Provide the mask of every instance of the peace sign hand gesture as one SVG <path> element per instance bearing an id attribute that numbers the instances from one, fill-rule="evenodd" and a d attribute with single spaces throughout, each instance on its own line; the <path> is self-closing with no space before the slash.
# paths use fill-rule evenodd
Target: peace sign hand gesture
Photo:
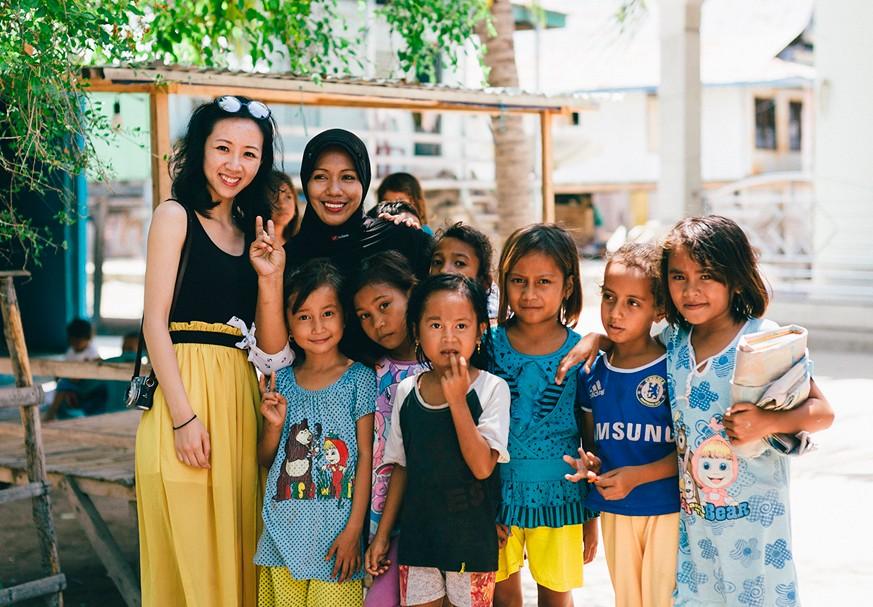
<path id="1" fill-rule="evenodd" d="M 266 424 L 271 427 L 281 429 L 284 424 L 287 408 L 287 401 L 281 394 L 276 391 L 276 377 L 274 371 L 270 376 L 270 383 L 268 386 L 266 376 L 260 376 L 259 383 L 262 399 L 260 410 L 264 418 Z"/>
<path id="2" fill-rule="evenodd" d="M 284 248 L 277 245 L 275 237 L 275 227 L 272 220 L 267 220 L 265 228 L 262 216 L 255 217 L 256 225 L 256 238 L 252 243 L 249 250 L 250 263 L 261 278 L 277 274 L 281 276 L 285 266 L 285 253 Z"/>

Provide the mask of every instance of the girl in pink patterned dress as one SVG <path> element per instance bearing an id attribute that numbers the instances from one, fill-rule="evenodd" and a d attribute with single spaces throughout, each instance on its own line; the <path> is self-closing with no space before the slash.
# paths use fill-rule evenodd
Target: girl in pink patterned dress
<path id="1" fill-rule="evenodd" d="M 415 277 L 405 258 L 394 250 L 374 255 L 365 259 L 354 276 L 350 292 L 353 298 L 353 309 L 368 340 L 369 354 L 374 358 L 378 357 L 375 363 L 377 394 L 374 424 L 373 471 L 369 540 L 373 538 L 383 511 L 393 464 L 383 464 L 384 452 L 390 428 L 391 413 L 397 388 L 400 381 L 425 369 L 424 365 L 417 360 L 413 343 L 408 334 L 406 322 L 406 311 L 409 294 L 415 283 Z M 365 598 L 365 607 L 400 607 L 399 584 L 396 553 L 398 529 L 393 532 L 388 558 L 392 562 L 388 572 L 375 578 Z"/>

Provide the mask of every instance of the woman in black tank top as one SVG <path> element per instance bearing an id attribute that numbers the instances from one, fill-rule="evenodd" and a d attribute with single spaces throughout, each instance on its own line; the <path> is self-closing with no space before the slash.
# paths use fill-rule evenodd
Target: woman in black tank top
<path id="1" fill-rule="evenodd" d="M 223 96 L 196 109 L 172 160 L 173 198 L 156 207 L 149 232 L 145 286 L 144 335 L 159 384 L 152 409 L 144 413 L 136 437 L 136 485 L 139 521 L 143 605 L 254 605 L 256 600 L 255 553 L 260 502 L 256 454 L 258 389 L 256 376 L 243 351 L 233 347 L 240 338 L 240 330 L 227 324 L 235 316 L 250 325 L 254 317 L 258 279 L 248 260 L 247 249 L 254 236 L 254 216 L 269 214 L 266 188 L 273 165 L 275 124 L 266 105 L 240 97 Z M 180 283 L 176 282 L 184 245 L 188 252 Z"/>

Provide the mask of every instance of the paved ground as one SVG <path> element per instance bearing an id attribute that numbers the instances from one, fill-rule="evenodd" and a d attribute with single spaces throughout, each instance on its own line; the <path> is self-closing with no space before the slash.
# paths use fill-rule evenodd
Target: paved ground
<path id="1" fill-rule="evenodd" d="M 808 607 L 852 607 L 871 604 L 873 593 L 873 520 L 868 513 L 873 500 L 873 442 L 869 438 L 873 417 L 870 412 L 873 398 L 873 354 L 816 351 L 812 342 L 817 381 L 836 409 L 837 417 L 834 427 L 818 436 L 819 451 L 794 460 L 792 472 L 792 498 L 794 547 L 803 604 Z M 64 497 L 56 493 L 55 510 L 61 546 L 61 561 L 69 579 L 67 606 L 92 605 L 111 607 L 123 605 L 79 528 Z M 21 502 L 3 507 L 0 531 L 0 587 L 36 577 L 39 558 L 30 519 L 30 506 Z M 585 569 L 586 586 L 574 593 L 575 604 L 581 607 L 607 607 L 613 604 L 612 590 L 601 550 L 595 562 Z M 115 500 L 102 500 L 97 503 L 131 561 L 135 558 L 135 534 L 126 505 Z M 586 273 L 586 306 L 580 328 L 583 332 L 599 327 L 596 290 L 593 279 L 598 270 L 591 268 Z M 536 605 L 536 585 L 528 578 L 524 584 L 526 605 Z"/>

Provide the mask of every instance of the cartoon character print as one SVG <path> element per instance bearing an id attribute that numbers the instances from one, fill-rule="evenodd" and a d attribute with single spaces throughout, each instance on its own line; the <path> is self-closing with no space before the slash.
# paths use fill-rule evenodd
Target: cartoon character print
<path id="1" fill-rule="evenodd" d="M 327 461 L 321 468 L 327 478 L 320 492 L 321 496 L 336 498 L 341 500 L 345 497 L 351 498 L 351 491 L 352 479 L 346 480 L 346 475 L 349 471 L 349 449 L 346 442 L 336 437 L 327 437 L 324 442 L 322 448 L 323 457 Z"/>
<path id="2" fill-rule="evenodd" d="M 416 374 L 421 369 L 418 365 L 406 366 L 398 365 L 387 359 L 377 364 L 378 386 L 378 394 L 375 407 L 374 424 L 373 471 L 372 484 L 371 510 L 374 514 L 383 512 L 387 497 L 389 481 L 395 464 L 384 464 L 384 454 L 388 439 L 389 430 L 388 426 L 391 416 L 394 402 L 399 383 L 408 376 Z"/>
<path id="3" fill-rule="evenodd" d="M 387 495 L 390 476 L 394 468 L 394 464 L 388 464 L 380 463 L 374 467 L 373 474 L 373 482 L 371 507 L 374 512 L 383 512 Z M 387 440 L 388 430 L 386 422 L 386 416 L 377 409 L 374 418 L 374 426 L 375 434 L 377 438 L 374 445 L 373 462 L 383 462 Z"/>
<path id="4" fill-rule="evenodd" d="M 685 513 L 703 515 L 703 510 L 700 501 L 699 488 L 693 477 L 691 466 L 691 458 L 687 457 L 687 452 L 686 457 L 682 464 L 682 473 L 679 478 L 680 486 L 680 504 Z"/>
<path id="5" fill-rule="evenodd" d="M 308 419 L 304 419 L 292 425 L 288 434 L 285 445 L 285 457 L 279 473 L 274 501 L 283 501 L 291 499 L 314 499 L 316 495 L 316 488 L 312 474 L 312 466 L 313 460 L 318 452 L 321 432 L 322 428 L 320 423 L 315 424 L 315 435 L 309 428 Z"/>
<path id="6" fill-rule="evenodd" d="M 709 424 L 715 433 L 702 442 L 691 457 L 691 472 L 700 489 L 703 502 L 718 506 L 734 505 L 735 501 L 728 493 L 728 488 L 736 481 L 739 471 L 738 461 L 729 443 L 721 434 L 722 426 L 717 420 L 713 419 Z"/>

